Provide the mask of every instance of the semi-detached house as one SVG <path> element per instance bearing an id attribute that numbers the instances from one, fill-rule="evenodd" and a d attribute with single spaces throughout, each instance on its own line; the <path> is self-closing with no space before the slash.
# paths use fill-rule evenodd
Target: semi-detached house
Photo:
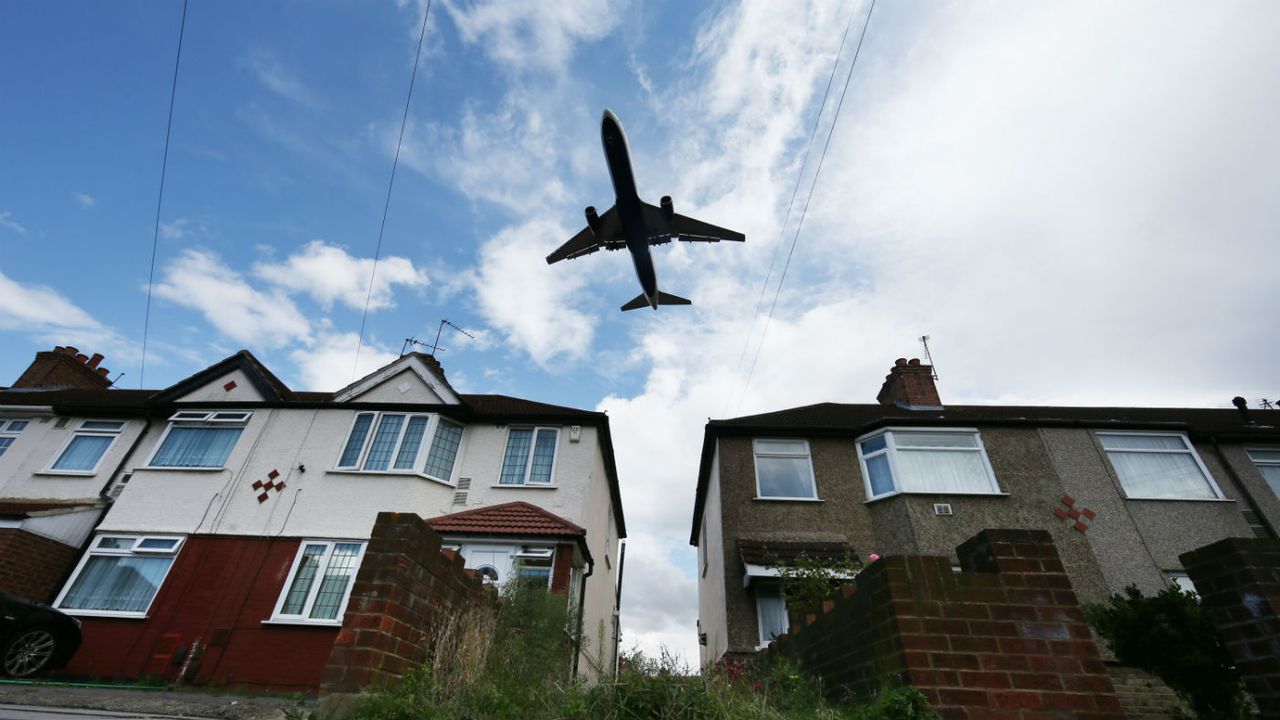
<path id="1" fill-rule="evenodd" d="M 1051 533 L 1074 588 L 1083 602 L 1100 602 L 1131 584 L 1150 594 L 1173 582 L 1188 586 L 1178 555 L 1228 537 L 1275 537 L 1280 520 L 1280 411 L 1239 409 L 988 406 L 942 405 L 930 366 L 900 358 L 892 368 L 874 404 L 824 403 L 745 417 L 709 421 L 705 430 L 690 540 L 698 550 L 699 632 L 702 665 L 758 650 L 789 629 L 788 616 L 778 569 L 804 553 L 816 559 L 869 559 L 871 554 L 955 555 L 955 547 L 985 528 L 1040 528 Z"/>
<path id="2" fill-rule="evenodd" d="M 82 620 L 85 642 L 65 673 L 104 678 L 154 677 L 288 689 L 315 689 L 343 621 L 347 600 L 378 512 L 391 511 L 425 517 L 476 573 L 498 584 L 514 578 L 542 583 L 582 605 L 581 648 L 575 665 L 587 677 L 612 672 L 616 660 L 618 555 L 625 528 L 607 416 L 598 413 L 504 396 L 458 394 L 433 356 L 410 353 L 335 393 L 294 392 L 244 350 L 162 391 L 129 391 L 46 382 L 0 390 L 0 541 L 20 549 L 19 572 L 0 564 L 0 586 L 52 604 Z M 38 363 L 87 365 L 87 358 L 61 348 L 37 356 Z"/>

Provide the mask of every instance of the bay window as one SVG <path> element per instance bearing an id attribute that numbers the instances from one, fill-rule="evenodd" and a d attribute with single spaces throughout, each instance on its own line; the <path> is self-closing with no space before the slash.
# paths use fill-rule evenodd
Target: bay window
<path id="1" fill-rule="evenodd" d="M 104 535 L 97 538 L 75 569 L 70 580 L 54 605 L 73 614 L 133 617 L 143 617 L 163 582 L 183 542 L 181 537 L 159 536 Z"/>
<path id="2" fill-rule="evenodd" d="M 121 432 L 125 423 L 120 421 L 84 420 L 79 425 L 50 468 L 50 471 L 62 473 L 77 473 L 92 474 L 107 451 Z"/>
<path id="3" fill-rule="evenodd" d="M 170 468 L 223 468 L 251 416 L 249 412 L 226 412 L 180 411 L 169 418 L 170 423 L 148 466 Z"/>
<path id="4" fill-rule="evenodd" d="M 888 429 L 860 438 L 856 444 L 868 499 L 872 499 L 899 493 L 951 494 L 1000 494 L 999 489 L 979 434 L 976 429 Z"/>
<path id="5" fill-rule="evenodd" d="M 340 624 L 364 551 L 364 543 L 357 541 L 308 541 L 301 543 L 288 578 L 283 588 L 272 617 L 273 621 L 282 622 L 335 625 Z"/>
<path id="6" fill-rule="evenodd" d="M 436 415 L 376 412 L 362 412 L 357 414 L 338 460 L 337 469 L 367 472 L 418 473 L 446 483 L 450 482 L 463 432 L 462 426 Z"/>
<path id="7" fill-rule="evenodd" d="M 1124 433 L 1098 432 L 1097 436 L 1128 498 L 1144 499 L 1221 499 L 1222 495 L 1198 457 L 1186 436 L 1179 433 L 1156 433 L 1144 432 Z"/>
<path id="8" fill-rule="evenodd" d="M 499 480 L 499 485 L 550 485 L 554 477 L 555 459 L 559 433 L 559 429 L 551 427 L 539 427 L 535 428 L 511 428 L 508 433 L 507 445 Z"/>

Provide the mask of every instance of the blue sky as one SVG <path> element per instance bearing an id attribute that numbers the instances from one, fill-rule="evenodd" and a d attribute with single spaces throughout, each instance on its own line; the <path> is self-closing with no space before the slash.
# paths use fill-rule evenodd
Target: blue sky
<path id="1" fill-rule="evenodd" d="M 1280 395 L 1275 373 L 1280 175 L 1280 53 L 1272 41 L 1280 19 L 1275 3 L 880 3 L 837 121 L 834 115 L 853 49 L 835 57 L 850 12 L 856 39 L 868 2 L 554 3 L 435 1 L 386 228 L 359 371 L 387 362 L 410 336 L 431 340 L 442 317 L 469 329 L 475 341 L 446 332 L 441 359 L 455 387 L 607 410 L 612 420 L 630 532 L 625 641 L 695 657 L 696 596 L 687 537 L 702 425 L 708 419 L 824 401 L 871 402 L 893 358 L 919 354 L 918 336 L 931 334 L 944 402 L 1206 405 Z M 160 388 L 246 346 L 296 389 L 335 389 L 348 381 L 423 4 L 407 2 L 192 2 L 187 21 L 159 239 L 145 385 Z M 137 387 L 155 207 L 180 2 L 9 2 L 0 9 L 0 367 L 0 380 L 16 378 L 36 351 L 64 343 L 103 353 L 122 387 Z M 541 259 L 583 225 L 582 206 L 612 203 L 597 127 L 604 106 L 625 122 L 643 197 L 673 196 L 678 211 L 746 232 L 744 245 L 659 247 L 654 256 L 664 289 L 694 299 L 693 307 L 621 314 L 616 308 L 638 292 L 627 256 L 608 252 L 548 267 Z M 798 177 L 803 201 L 829 130 L 831 144 L 798 237 L 799 207 L 786 213 Z M 795 253 L 780 291 L 779 271 L 794 239 Z"/>

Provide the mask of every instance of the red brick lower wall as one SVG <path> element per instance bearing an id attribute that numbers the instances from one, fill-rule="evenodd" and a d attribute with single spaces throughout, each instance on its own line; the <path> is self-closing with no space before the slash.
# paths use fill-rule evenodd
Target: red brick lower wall
<path id="1" fill-rule="evenodd" d="M 867 698 L 881 688 L 907 683 L 921 690 L 943 718 L 962 720 L 1034 720 L 1064 717 L 1117 720 L 1124 717 L 1108 673 L 1049 534 L 1038 530 L 986 530 L 957 548 L 964 572 L 954 573 L 947 558 L 891 556 L 871 564 L 842 590 L 842 599 L 825 605 L 821 614 L 810 615 L 793 635 L 780 637 L 765 654 L 795 659 L 801 668 L 822 678 L 831 694 Z"/>
<path id="2" fill-rule="evenodd" d="M 1218 636 L 1225 646 L 1263 718 L 1280 718 L 1280 540 L 1253 538 L 1228 538 L 1179 556 L 1212 619 Z"/>
<path id="3" fill-rule="evenodd" d="M 186 540 L 144 620 L 82 617 L 84 644 L 62 674 L 85 678 L 126 679 L 151 678 L 173 683 L 181 675 L 185 682 L 287 691 L 313 691 L 317 689 L 339 628 L 263 624 L 271 616 L 298 549 L 299 539 L 214 536 L 190 536 Z"/>
<path id="4" fill-rule="evenodd" d="M 59 591 L 61 583 L 73 569 L 79 554 L 79 549 L 17 528 L 0 528 L 0 588 L 21 597 L 38 602 L 52 602 Z"/>
<path id="5" fill-rule="evenodd" d="M 441 537 L 415 514 L 379 512 L 352 591 L 342 629 L 334 645 L 325 670 L 322 692 L 339 694 L 385 686 L 428 659 L 431 648 L 431 632 L 435 622 L 449 613 L 456 613 L 492 599 L 492 593 L 477 578 L 464 570 L 461 557 L 453 552 L 441 552 Z"/>

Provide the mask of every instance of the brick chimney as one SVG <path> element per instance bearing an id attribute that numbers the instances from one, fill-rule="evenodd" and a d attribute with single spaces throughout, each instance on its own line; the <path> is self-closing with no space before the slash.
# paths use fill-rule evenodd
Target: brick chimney
<path id="1" fill-rule="evenodd" d="M 111 385 L 106 367 L 98 367 L 104 356 L 96 353 L 90 358 L 84 355 L 75 347 L 56 346 L 52 351 L 42 351 L 37 353 L 32 363 L 13 384 L 13 388 L 56 388 L 105 389 Z"/>
<path id="2" fill-rule="evenodd" d="M 898 358 L 895 362 L 885 380 L 876 400 L 883 405 L 894 405 L 906 408 L 942 407 L 942 404 L 934 381 L 932 366 L 921 364 L 919 359 Z"/>

